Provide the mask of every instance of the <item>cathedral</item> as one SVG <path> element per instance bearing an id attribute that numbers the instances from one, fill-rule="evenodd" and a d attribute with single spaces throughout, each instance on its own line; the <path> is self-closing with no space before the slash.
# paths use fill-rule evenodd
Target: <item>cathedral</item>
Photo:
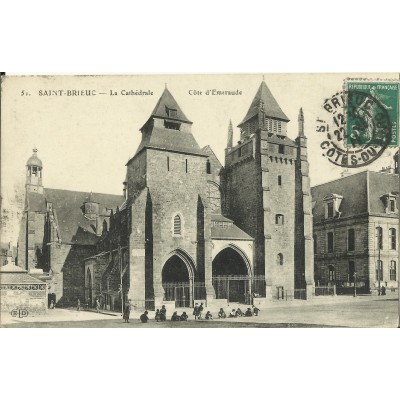
<path id="1" fill-rule="evenodd" d="M 166 87 L 141 130 L 142 138 L 136 153 L 127 163 L 122 196 L 51 189 L 44 188 L 42 180 L 43 166 L 36 149 L 26 165 L 26 203 L 19 241 L 18 254 L 19 265 L 30 271 L 36 270 L 48 277 L 50 297 L 60 306 L 71 306 L 79 300 L 92 307 L 98 299 L 104 309 L 119 310 L 128 299 L 135 309 L 156 309 L 163 304 L 169 307 L 192 307 L 195 302 L 202 302 L 208 306 L 221 307 L 234 303 L 263 305 L 272 300 L 292 298 L 310 299 L 314 290 L 314 271 L 311 198 L 303 111 L 299 112 L 297 137 L 293 141 L 287 134 L 289 120 L 263 80 L 239 128 L 240 140 L 234 145 L 232 122 L 229 126 L 223 166 L 210 147 L 200 148 L 192 131 L 193 124 Z"/>

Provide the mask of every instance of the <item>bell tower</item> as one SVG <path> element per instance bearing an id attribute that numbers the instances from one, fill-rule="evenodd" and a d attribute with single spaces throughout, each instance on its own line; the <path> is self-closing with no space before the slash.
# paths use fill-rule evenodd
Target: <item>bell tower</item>
<path id="1" fill-rule="evenodd" d="M 37 154 L 38 150 L 34 147 L 32 156 L 28 160 L 26 166 L 26 192 L 34 192 L 38 193 L 43 194 L 42 173 L 43 168 L 42 161 L 38 158 Z"/>

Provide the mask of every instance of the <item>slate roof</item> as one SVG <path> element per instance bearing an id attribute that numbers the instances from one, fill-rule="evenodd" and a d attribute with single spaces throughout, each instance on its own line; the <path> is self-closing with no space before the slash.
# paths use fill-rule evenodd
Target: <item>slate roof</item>
<path id="1" fill-rule="evenodd" d="M 153 148 L 171 151 L 201 155 L 206 157 L 206 155 L 200 148 L 194 137 L 191 133 L 154 127 L 150 132 L 143 133 L 142 140 L 135 154 L 136 155 L 144 148 Z"/>
<path id="2" fill-rule="evenodd" d="M 381 197 L 386 194 L 390 193 L 398 193 L 399 183 L 399 175 L 381 172 L 363 171 L 358 173 L 346 176 L 311 188 L 314 222 L 320 222 L 324 220 L 325 212 L 325 205 L 323 198 L 330 194 L 337 194 L 343 197 L 339 210 L 341 214 L 341 218 L 368 213 L 380 213 L 385 214 L 385 207 Z"/>
<path id="3" fill-rule="evenodd" d="M 28 206 L 30 211 L 46 212 L 46 201 L 52 203 L 53 208 L 56 218 L 56 223 L 63 243 L 90 245 L 96 244 L 98 237 L 96 234 L 95 221 L 85 218 L 82 209 L 84 202 L 90 199 L 99 203 L 99 215 L 108 215 L 106 208 L 113 208 L 120 207 L 124 201 L 123 195 L 116 195 L 99 193 L 81 192 L 57 189 L 52 189 L 44 188 L 44 194 L 32 193 L 28 193 Z"/>
<path id="4" fill-rule="evenodd" d="M 248 240 L 252 241 L 254 239 L 234 224 L 232 220 L 220 214 L 211 214 L 211 221 L 227 222 L 232 224 L 224 227 L 216 226 L 212 225 L 211 230 L 211 239 L 234 240 Z"/>
<path id="5" fill-rule="evenodd" d="M 266 116 L 269 117 L 274 118 L 285 121 L 289 121 L 289 119 L 286 115 L 282 110 L 274 97 L 264 81 L 263 81 L 260 86 L 255 96 L 245 117 L 242 121 L 238 126 L 239 127 L 247 121 L 258 115 L 260 107 L 260 101 L 264 102 L 264 111 Z"/>
<path id="6" fill-rule="evenodd" d="M 174 120 L 188 123 L 192 123 L 185 115 L 176 101 L 170 92 L 166 87 L 157 103 L 150 117 L 156 117 L 166 119 Z M 176 115 L 174 118 L 167 113 L 167 109 L 172 109 L 177 111 Z"/>

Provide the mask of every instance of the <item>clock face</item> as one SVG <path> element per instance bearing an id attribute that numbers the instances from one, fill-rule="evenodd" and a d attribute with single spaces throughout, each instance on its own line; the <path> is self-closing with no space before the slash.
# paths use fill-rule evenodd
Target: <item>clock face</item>
<path id="1" fill-rule="evenodd" d="M 217 214 L 221 213 L 221 193 L 219 188 L 218 185 L 212 182 L 208 182 L 208 191 L 207 196 L 208 194 L 209 205 L 211 212 L 211 213 L 215 213 Z"/>

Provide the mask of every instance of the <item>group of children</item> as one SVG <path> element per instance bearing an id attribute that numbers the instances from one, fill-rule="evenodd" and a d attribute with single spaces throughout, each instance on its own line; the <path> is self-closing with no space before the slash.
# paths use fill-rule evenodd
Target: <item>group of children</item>
<path id="1" fill-rule="evenodd" d="M 253 305 L 251 309 L 250 306 L 244 313 L 240 308 L 234 309 L 229 313 L 229 318 L 245 317 L 258 316 L 259 309 Z M 164 304 L 161 309 L 157 309 L 155 313 L 155 322 L 163 322 L 167 320 L 166 315 L 167 311 Z M 187 321 L 189 317 L 184 310 L 180 316 L 177 311 L 172 313 L 171 321 Z M 194 317 L 195 315 L 195 320 L 202 319 L 202 313 L 204 308 L 202 302 L 200 305 L 196 302 L 193 312 Z M 147 309 L 140 317 L 141 323 L 147 323 L 149 319 Z M 223 308 L 219 308 L 218 317 L 220 319 L 226 318 L 227 316 Z M 207 311 L 205 315 L 205 320 L 213 320 L 213 317 L 210 311 Z"/>

